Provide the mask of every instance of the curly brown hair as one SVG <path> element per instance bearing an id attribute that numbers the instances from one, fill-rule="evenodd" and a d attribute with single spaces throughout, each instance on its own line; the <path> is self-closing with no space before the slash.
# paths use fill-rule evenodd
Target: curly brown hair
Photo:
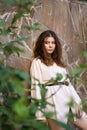
<path id="1" fill-rule="evenodd" d="M 51 63 L 52 62 L 48 61 L 47 56 L 44 50 L 44 42 L 45 38 L 49 37 L 53 37 L 55 40 L 55 42 L 56 46 L 54 51 L 51 55 L 51 57 L 56 64 L 63 67 L 65 66 L 63 62 L 62 61 L 62 48 L 59 40 L 55 32 L 54 32 L 50 30 L 45 30 L 47 31 L 42 32 L 38 38 L 35 44 L 33 52 L 34 54 L 34 58 L 40 58 L 43 62 L 44 63 L 47 65 L 51 65 Z"/>

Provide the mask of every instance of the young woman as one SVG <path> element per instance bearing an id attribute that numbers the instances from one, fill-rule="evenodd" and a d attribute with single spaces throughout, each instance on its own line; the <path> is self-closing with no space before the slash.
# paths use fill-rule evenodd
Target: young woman
<path id="1" fill-rule="evenodd" d="M 39 82 L 40 83 L 45 84 L 51 80 L 51 79 L 55 79 L 57 74 L 61 74 L 62 76 L 61 83 L 63 83 L 63 84 L 58 85 L 54 83 L 55 84 L 46 85 L 47 90 L 46 99 L 48 103 L 54 104 L 54 107 L 50 106 L 52 105 L 47 105 L 45 109 L 43 110 L 46 112 L 53 112 L 57 113 L 53 116 L 52 120 L 48 120 L 48 124 L 50 125 L 51 130 L 62 130 L 62 128 L 58 127 L 55 123 L 54 121 L 57 120 L 62 122 L 67 123 L 67 114 L 68 114 L 70 109 L 68 104 L 72 98 L 73 102 L 74 105 L 71 108 L 72 112 L 77 114 L 78 113 L 79 118 L 75 118 L 74 124 L 75 124 L 84 130 L 87 130 L 87 122 L 86 113 L 81 110 L 80 107 L 78 107 L 80 109 L 76 109 L 76 106 L 80 105 L 78 106 L 80 106 L 81 100 L 77 94 L 74 88 L 69 81 L 70 80 L 67 80 L 68 84 L 64 84 L 64 82 L 65 82 L 67 73 L 63 63 L 62 60 L 62 50 L 60 42 L 57 36 L 54 32 L 50 30 L 45 30 L 47 31 L 42 32 L 38 38 L 35 45 L 34 50 L 34 58 L 31 65 L 30 69 L 31 81 L 32 85 L 31 83 L 32 90 L 31 93 L 32 97 L 36 98 L 37 99 L 41 99 L 40 88 L 38 84 L 38 80 Z M 39 111 L 37 111 L 36 114 L 37 119 L 40 120 L 44 121 L 46 120 L 42 113 Z M 77 103 L 78 105 L 76 105 Z"/>

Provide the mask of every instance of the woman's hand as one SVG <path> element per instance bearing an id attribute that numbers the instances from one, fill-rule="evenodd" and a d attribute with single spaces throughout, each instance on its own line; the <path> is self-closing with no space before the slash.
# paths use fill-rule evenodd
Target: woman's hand
<path id="1" fill-rule="evenodd" d="M 74 125 L 75 125 L 79 128 L 83 130 L 87 130 L 87 117 L 86 113 L 82 111 L 78 111 L 78 114 L 80 118 L 78 118 L 74 121 Z"/>

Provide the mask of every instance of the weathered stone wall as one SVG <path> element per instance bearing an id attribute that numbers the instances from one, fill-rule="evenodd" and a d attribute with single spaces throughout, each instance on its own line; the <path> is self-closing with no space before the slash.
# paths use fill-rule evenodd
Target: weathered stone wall
<path id="1" fill-rule="evenodd" d="M 81 52 L 82 50 L 86 50 L 87 42 L 86 44 L 87 39 L 86 34 L 87 36 L 87 27 L 86 29 L 87 23 L 87 18 L 86 20 L 87 14 L 87 9 L 86 11 L 87 4 L 83 4 L 79 2 L 66 2 L 63 0 L 54 0 L 56 1 L 50 0 L 44 0 L 42 4 L 42 8 L 41 23 L 47 27 L 53 30 L 57 33 L 60 40 L 63 46 L 63 52 L 64 50 L 67 56 L 66 58 L 67 60 L 67 64 L 71 67 L 77 66 L 77 64 L 81 59 Z"/>
<path id="2" fill-rule="evenodd" d="M 27 40 L 24 44 L 25 53 L 20 55 L 20 57 L 19 57 L 15 55 L 11 56 L 7 61 L 7 64 L 13 67 L 18 67 L 23 69 L 28 72 L 29 68 L 30 61 L 32 53 L 32 50 L 34 42 L 38 36 L 41 32 L 47 29 L 51 29 L 56 32 L 61 42 L 63 49 L 63 57 L 65 62 L 68 66 L 68 69 L 70 73 L 72 72 L 73 68 L 76 68 L 80 62 L 85 63 L 87 63 L 86 59 L 84 58 L 83 57 L 81 53 L 82 51 L 87 50 L 87 7 L 87 3 L 83 2 L 79 2 L 75 0 L 69 0 L 71 1 L 65 0 L 38 0 L 38 6 L 36 7 L 36 11 L 34 17 L 35 18 L 29 19 L 29 17 L 25 17 L 23 20 L 22 18 L 16 23 L 18 27 L 18 30 L 16 30 L 19 36 L 29 36 L 29 40 Z M 31 31 L 31 34 L 30 34 L 22 28 L 24 26 L 22 25 L 32 24 L 30 23 L 39 22 L 40 24 L 40 30 L 36 31 Z M 0 16 L 3 18 L 8 22 L 8 26 L 14 14 L 14 9 L 12 12 L 7 10 Z M 85 98 L 87 94 L 87 93 L 83 85 L 81 83 L 79 86 L 78 84 L 77 90 L 82 98 L 83 98 L 82 94 L 83 96 L 83 93 Z M 82 75 L 86 82 L 87 80 L 87 74 L 85 73 L 83 74 Z M 9 37 L 7 37 L 4 40 L 9 40 Z M 3 39 L 1 36 L 0 38 L 3 42 Z"/>
<path id="3" fill-rule="evenodd" d="M 25 41 L 23 41 L 23 46 L 24 47 L 20 46 L 22 50 L 23 48 L 24 52 L 25 53 L 20 53 L 20 56 L 19 56 L 16 54 L 14 54 L 9 57 L 2 56 L 4 55 L 2 54 L 4 53 L 0 52 L 0 59 L 3 60 L 4 60 L 4 62 L 6 65 L 11 67 L 14 68 L 14 67 L 23 69 L 27 72 L 29 72 L 30 60 L 32 52 L 32 45 L 34 44 L 30 44 L 33 42 L 33 34 L 31 30 L 31 32 L 27 31 L 28 30 L 24 28 L 24 26 L 29 25 L 31 25 L 31 21 L 33 24 L 33 20 L 30 16 L 30 14 L 25 14 L 25 17 L 22 18 L 15 23 L 15 27 L 16 25 L 17 29 L 15 29 L 15 32 L 17 36 L 21 38 L 22 37 L 29 37 L 29 39 Z M 8 8 L 6 8 L 0 17 L 1 18 L 5 20 L 7 24 L 6 26 L 9 27 L 11 24 L 13 16 L 14 17 L 16 9 L 14 8 L 13 7 L 11 12 L 11 8 L 9 12 Z M 6 36 L 0 36 L 0 42 L 4 44 L 5 44 L 10 41 L 14 40 L 14 37 L 8 35 Z M 2 5 L 1 7 L 3 7 Z"/>
<path id="4" fill-rule="evenodd" d="M 70 73 L 72 72 L 73 68 L 77 68 L 79 63 L 87 63 L 86 59 L 82 57 L 82 51 L 83 51 L 87 50 L 87 3 L 83 2 L 79 2 L 75 0 L 71 1 L 65 0 L 54 0 L 56 1 L 50 0 L 42 0 L 42 3 L 40 7 L 39 6 L 36 14 L 35 19 L 35 20 L 37 19 L 41 24 L 42 31 L 43 30 L 50 29 L 54 30 L 57 34 L 61 42 L 63 49 L 63 57 L 65 62 L 68 66 L 68 69 Z M 77 90 L 81 97 L 83 98 L 83 94 L 85 98 L 86 96 L 87 98 L 87 93 L 85 88 L 84 87 L 84 86 L 87 87 L 87 85 L 78 84 Z M 86 70 L 82 77 L 87 81 L 87 77 Z M 39 34 L 38 32 L 37 36 Z"/>

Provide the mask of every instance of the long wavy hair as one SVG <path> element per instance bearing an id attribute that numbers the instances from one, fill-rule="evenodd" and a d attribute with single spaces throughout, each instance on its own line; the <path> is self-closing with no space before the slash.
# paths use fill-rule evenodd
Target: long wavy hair
<path id="1" fill-rule="evenodd" d="M 33 52 L 33 56 L 34 58 L 38 58 L 41 59 L 42 62 L 47 65 L 47 66 L 52 64 L 52 60 L 51 62 L 49 58 L 48 60 L 46 53 L 44 49 L 44 42 L 45 38 L 49 37 L 53 37 L 55 40 L 55 42 L 56 46 L 54 51 L 51 55 L 51 57 L 53 61 L 54 62 L 58 65 L 64 67 L 65 66 L 63 62 L 62 61 L 62 48 L 59 40 L 56 34 L 54 34 L 56 33 L 50 30 L 45 30 L 47 31 L 42 32 L 39 36 L 35 44 Z"/>

